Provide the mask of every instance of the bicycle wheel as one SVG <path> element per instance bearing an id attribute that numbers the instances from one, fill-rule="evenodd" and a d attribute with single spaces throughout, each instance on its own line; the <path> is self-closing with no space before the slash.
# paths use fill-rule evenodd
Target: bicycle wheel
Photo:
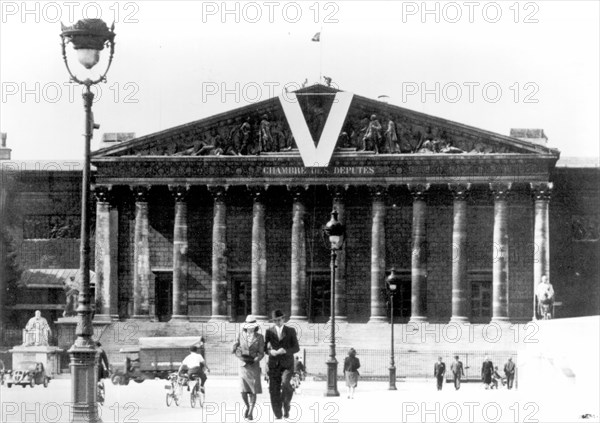
<path id="1" fill-rule="evenodd" d="M 172 403 L 173 397 L 172 393 L 168 392 L 167 391 L 166 398 L 166 405 L 170 407 L 171 403 Z"/>
<path id="2" fill-rule="evenodd" d="M 176 406 L 179 406 L 179 402 L 182 395 L 182 390 L 181 386 L 176 386 L 175 388 L 174 386 L 173 396 L 173 400 Z"/>
<path id="3" fill-rule="evenodd" d="M 203 406 L 205 399 L 205 395 L 204 388 L 202 387 L 198 389 L 197 398 L 198 404 L 200 408 L 203 408 Z"/>
<path id="4" fill-rule="evenodd" d="M 198 392 L 199 394 L 198 384 L 195 384 L 190 394 L 190 403 L 192 408 L 194 408 L 196 407 L 196 403 L 199 399 Z"/>

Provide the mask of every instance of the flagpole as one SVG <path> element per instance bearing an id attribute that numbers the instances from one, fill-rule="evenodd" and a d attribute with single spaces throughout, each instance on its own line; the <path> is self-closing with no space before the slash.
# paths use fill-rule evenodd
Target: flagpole
<path id="1" fill-rule="evenodd" d="M 319 74 L 319 78 L 318 82 L 319 84 L 322 83 L 322 65 L 323 53 L 322 55 L 323 49 L 323 44 L 321 40 L 322 36 L 322 27 L 321 25 L 320 32 L 320 37 L 319 41 L 320 47 L 320 57 Z"/>

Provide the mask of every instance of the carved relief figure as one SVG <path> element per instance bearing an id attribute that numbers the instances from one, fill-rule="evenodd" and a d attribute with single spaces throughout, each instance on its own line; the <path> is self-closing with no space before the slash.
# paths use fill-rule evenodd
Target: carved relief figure
<path id="1" fill-rule="evenodd" d="M 370 116 L 370 121 L 363 139 L 366 149 L 369 150 L 374 151 L 378 154 L 382 148 L 382 127 L 375 114 Z"/>
<path id="2" fill-rule="evenodd" d="M 387 128 L 385 132 L 385 140 L 386 138 L 385 151 L 387 153 L 400 153 L 400 146 L 398 142 L 398 138 L 396 130 L 396 126 L 393 120 L 389 119 L 388 122 Z"/>
<path id="3" fill-rule="evenodd" d="M 268 118 L 268 114 L 264 114 L 260 123 L 259 136 L 259 142 L 257 154 L 261 152 L 272 151 L 273 145 L 273 138 L 271 132 L 271 125 Z"/>

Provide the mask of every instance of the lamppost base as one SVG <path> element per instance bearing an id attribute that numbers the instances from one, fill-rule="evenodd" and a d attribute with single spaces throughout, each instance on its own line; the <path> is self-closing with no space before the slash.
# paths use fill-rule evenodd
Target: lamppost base
<path id="1" fill-rule="evenodd" d="M 388 390 L 397 390 L 396 383 L 396 367 L 394 366 L 390 366 L 389 369 L 389 385 Z"/>
<path id="2" fill-rule="evenodd" d="M 324 396 L 329 397 L 335 397 L 340 396 L 337 386 L 337 367 L 338 361 L 334 358 L 326 361 L 327 367 L 327 389 Z"/>
<path id="3" fill-rule="evenodd" d="M 87 346 L 78 346 L 74 345 L 69 349 L 72 385 L 71 385 L 73 402 L 71 420 L 73 422 L 102 422 L 98 412 L 98 407 L 96 401 L 97 390 L 96 381 L 96 370 L 95 366 L 96 354 L 96 350 L 93 345 Z"/>

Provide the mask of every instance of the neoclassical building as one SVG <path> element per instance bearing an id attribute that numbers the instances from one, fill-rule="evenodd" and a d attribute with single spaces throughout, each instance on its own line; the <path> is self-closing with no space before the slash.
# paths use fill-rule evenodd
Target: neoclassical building
<path id="1" fill-rule="evenodd" d="M 325 322 L 330 312 L 330 255 L 320 231 L 335 208 L 346 227 L 347 239 L 337 263 L 335 304 L 336 318 L 358 323 L 388 320 L 384 278 L 393 267 L 403 278 L 394 305 L 400 321 L 459 322 L 523 321 L 533 318 L 535 285 L 546 274 L 554 284 L 550 232 L 552 177 L 560 152 L 548 147 L 542 130 L 515 130 L 508 137 L 319 85 L 301 90 L 153 134 L 117 143 L 93 153 L 95 205 L 95 281 L 96 319 L 191 320 L 243 320 L 248 312 L 265 318 L 273 308 L 282 308 L 292 319 Z"/>

